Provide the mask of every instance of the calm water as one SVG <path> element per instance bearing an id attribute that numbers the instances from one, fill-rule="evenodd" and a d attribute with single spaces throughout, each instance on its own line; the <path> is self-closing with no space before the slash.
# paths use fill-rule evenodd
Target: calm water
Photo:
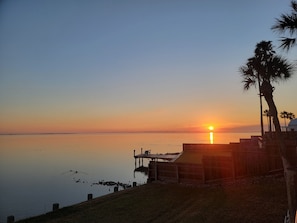
<path id="1" fill-rule="evenodd" d="M 37 215 L 51 211 L 53 203 L 59 203 L 61 208 L 67 206 L 87 200 L 87 194 L 91 193 L 95 197 L 101 196 L 113 192 L 113 187 L 93 184 L 102 181 L 113 181 L 128 184 L 135 182 L 142 184 L 146 183 L 147 176 L 142 173 L 134 172 L 135 166 L 133 155 L 133 150 L 139 153 L 141 147 L 145 150 L 149 150 L 153 153 L 182 152 L 182 143 L 210 143 L 210 133 L 176 133 L 163 134 L 89 134 L 35 135 L 24 135 L 0 136 L 0 222 L 6 222 L 7 216 L 14 215 L 17 220 L 31 216 Z M 250 137 L 251 133 L 214 133 L 213 137 L 214 143 L 221 143 L 238 142 L 240 138 Z"/>

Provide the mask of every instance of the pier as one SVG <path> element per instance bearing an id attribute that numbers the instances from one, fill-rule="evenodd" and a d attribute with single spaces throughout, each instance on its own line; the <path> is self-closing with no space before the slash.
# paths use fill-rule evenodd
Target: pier
<path id="1" fill-rule="evenodd" d="M 139 154 L 134 156 L 135 159 L 140 158 L 146 158 L 154 160 L 157 159 L 161 159 L 169 161 L 171 161 L 175 159 L 176 159 L 179 154 L 180 153 L 174 153 L 158 154 L 147 154 L 143 153 L 145 154 Z"/>
<path id="2" fill-rule="evenodd" d="M 157 154 L 152 154 L 150 150 L 145 150 L 143 153 L 143 148 L 141 148 L 141 153 L 136 155 L 136 151 L 134 150 L 135 167 L 134 172 L 134 178 L 135 176 L 135 172 L 141 172 L 145 174 L 146 175 L 148 175 L 148 167 L 143 165 L 143 160 L 145 159 L 149 159 L 153 161 L 164 160 L 169 162 L 173 162 L 175 160 L 179 157 L 181 153 L 175 153 Z M 138 160 L 138 167 L 137 164 L 137 158 Z"/>
<path id="3" fill-rule="evenodd" d="M 155 160 L 161 159 L 163 160 L 172 161 L 176 159 L 180 154 L 181 153 L 174 153 L 158 154 L 152 154 L 150 150 L 145 150 L 143 154 L 143 150 L 141 147 L 141 153 L 137 155 L 135 153 L 135 149 L 134 152 L 134 158 L 137 159 L 141 159 L 145 158 Z"/>

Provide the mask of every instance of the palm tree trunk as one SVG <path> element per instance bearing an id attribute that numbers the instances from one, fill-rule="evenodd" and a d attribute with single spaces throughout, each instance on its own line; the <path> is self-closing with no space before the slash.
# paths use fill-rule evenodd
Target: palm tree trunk
<path id="1" fill-rule="evenodd" d="M 272 130 L 272 121 L 270 113 L 269 115 L 269 131 L 271 134 Z"/>
<path id="2" fill-rule="evenodd" d="M 279 122 L 277 109 L 274 102 L 272 92 L 273 92 L 273 88 L 270 83 L 264 82 L 262 85 L 263 91 L 262 91 L 265 99 L 268 105 L 270 111 L 273 118 L 273 121 L 275 128 L 276 135 L 279 147 L 283 165 L 287 191 L 288 202 L 290 217 L 290 222 L 293 223 L 295 222 L 295 216 L 297 208 L 297 151 L 290 151 L 285 142 L 281 129 L 280 122 Z"/>
<path id="3" fill-rule="evenodd" d="M 260 117 L 261 131 L 261 135 L 263 138 L 264 134 L 263 119 L 263 115 L 262 100 L 262 96 L 260 92 Z"/>
<path id="4" fill-rule="evenodd" d="M 264 134 L 263 119 L 263 114 L 262 101 L 262 97 L 263 95 L 261 91 L 261 86 L 260 82 L 261 83 L 259 75 L 259 73 L 257 77 L 258 79 L 259 94 L 260 104 L 260 117 L 261 131 L 261 135 L 263 138 Z"/>

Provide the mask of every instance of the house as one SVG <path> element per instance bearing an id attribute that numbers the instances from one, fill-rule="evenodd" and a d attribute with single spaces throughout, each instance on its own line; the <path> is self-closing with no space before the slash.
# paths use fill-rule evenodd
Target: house
<path id="1" fill-rule="evenodd" d="M 297 119 L 292 119 L 289 123 L 287 129 L 289 131 L 297 131 Z"/>

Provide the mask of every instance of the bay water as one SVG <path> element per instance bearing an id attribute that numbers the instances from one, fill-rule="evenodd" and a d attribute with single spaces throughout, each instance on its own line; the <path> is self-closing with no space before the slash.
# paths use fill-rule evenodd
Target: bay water
<path id="1" fill-rule="evenodd" d="M 126 185 L 132 185 L 135 181 L 138 185 L 146 183 L 147 177 L 143 172 L 135 172 L 135 162 L 133 154 L 135 149 L 138 155 L 142 149 L 149 150 L 153 153 L 165 153 L 182 152 L 182 143 L 220 143 L 239 142 L 239 138 L 248 138 L 252 135 L 259 135 L 255 133 L 207 133 L 100 133 L 96 134 L 50 134 L 28 135 L 0 135 L 0 222 L 6 222 L 7 216 L 14 215 L 16 220 L 46 213 L 52 210 L 52 204 L 57 203 L 63 207 L 82 202 L 87 200 L 87 195 L 92 194 L 94 198 L 114 192 L 114 186 L 103 185 L 102 182 L 119 182 Z M 149 161 L 145 160 L 143 165 L 147 165 Z M 119 186 L 119 190 L 124 189 Z"/>

